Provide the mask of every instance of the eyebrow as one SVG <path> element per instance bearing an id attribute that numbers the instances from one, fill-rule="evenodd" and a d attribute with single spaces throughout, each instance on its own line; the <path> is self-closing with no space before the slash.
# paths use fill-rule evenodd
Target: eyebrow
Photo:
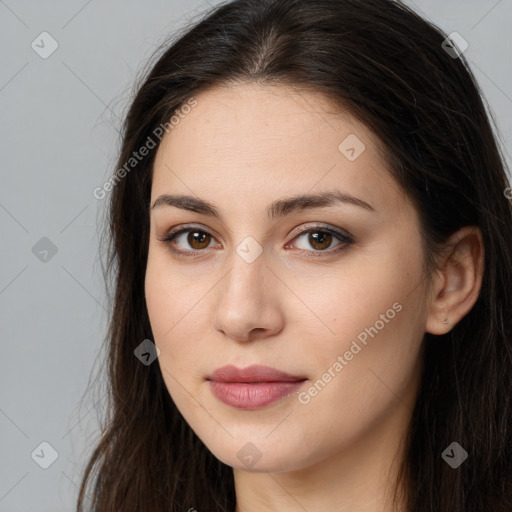
<path id="1" fill-rule="evenodd" d="M 348 204 L 360 207 L 373 212 L 377 212 L 370 204 L 350 194 L 342 192 L 338 190 L 333 190 L 320 193 L 299 195 L 279 199 L 270 204 L 267 210 L 268 217 L 272 220 L 283 217 L 297 211 L 328 206 L 334 206 L 338 204 Z M 206 215 L 222 220 L 222 217 L 218 209 L 211 203 L 197 197 L 186 195 L 175 195 L 163 194 L 156 199 L 151 207 L 152 210 L 165 206 L 171 206 Z"/>

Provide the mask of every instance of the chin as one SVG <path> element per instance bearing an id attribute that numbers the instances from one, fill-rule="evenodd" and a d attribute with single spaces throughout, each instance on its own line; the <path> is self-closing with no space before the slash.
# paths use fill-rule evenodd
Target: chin
<path id="1" fill-rule="evenodd" d="M 216 458 L 228 466 L 245 471 L 278 473 L 294 471 L 303 469 L 323 459 L 322 454 L 305 453 L 305 443 L 301 441 L 291 444 L 283 444 L 283 438 L 276 438 L 272 440 L 248 435 L 245 442 L 233 438 L 230 442 L 215 446 L 211 443 L 204 443 Z"/>

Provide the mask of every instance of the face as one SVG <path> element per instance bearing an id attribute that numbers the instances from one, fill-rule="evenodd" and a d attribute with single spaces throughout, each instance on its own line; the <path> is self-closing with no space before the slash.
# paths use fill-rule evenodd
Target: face
<path id="1" fill-rule="evenodd" d="M 427 311 L 418 216 L 412 204 L 387 171 L 376 138 L 364 125 L 331 104 L 323 95 L 309 91 L 300 93 L 284 86 L 245 85 L 212 88 L 196 96 L 197 103 L 163 139 L 156 156 L 152 183 L 149 250 L 145 286 L 147 305 L 155 343 L 160 350 L 159 363 L 169 394 L 189 425 L 218 459 L 235 468 L 278 472 L 303 469 L 351 448 L 393 420 L 398 425 L 415 400 Z M 271 368 L 245 373 L 214 372 L 228 364 L 243 370 L 255 364 Z M 293 197 L 315 195 L 311 200 L 293 201 Z M 192 196 L 180 202 L 167 196 Z"/>

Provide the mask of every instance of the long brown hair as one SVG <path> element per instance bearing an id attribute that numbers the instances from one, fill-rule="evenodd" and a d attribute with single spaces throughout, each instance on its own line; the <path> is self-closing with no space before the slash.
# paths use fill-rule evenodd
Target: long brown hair
<path id="1" fill-rule="evenodd" d="M 408 433 L 406 454 L 401 473 L 406 488 L 408 510 L 415 512 L 510 512 L 512 508 L 512 413 L 512 205 L 507 196 L 506 162 L 498 146 L 482 94 L 462 53 L 447 52 L 446 34 L 401 3 L 389 0 L 236 0 L 213 7 L 203 18 L 174 37 L 145 72 L 124 122 L 115 179 L 102 193 L 109 196 L 105 275 L 113 290 L 107 342 L 108 401 L 99 441 L 86 467 L 76 510 L 85 511 L 86 496 L 90 496 L 90 510 L 97 512 L 186 511 L 232 512 L 236 504 L 232 469 L 216 459 L 189 427 L 169 396 L 158 364 L 144 366 L 134 355 L 134 350 L 144 339 L 153 339 L 145 301 L 144 284 L 149 235 L 149 208 L 152 167 L 159 140 L 154 132 L 195 95 L 213 85 L 242 82 L 284 84 L 322 92 L 369 127 L 382 141 L 390 171 L 413 201 L 421 217 L 425 257 L 429 270 L 434 271 L 435 251 L 456 229 L 474 224 L 482 230 L 485 249 L 485 268 L 480 296 L 471 311 L 446 335 L 425 334 L 425 357 L 421 388 Z M 440 455 L 454 441 L 469 453 L 467 461 L 453 470 Z M 150 137 L 157 145 L 131 169 L 118 173 Z"/>

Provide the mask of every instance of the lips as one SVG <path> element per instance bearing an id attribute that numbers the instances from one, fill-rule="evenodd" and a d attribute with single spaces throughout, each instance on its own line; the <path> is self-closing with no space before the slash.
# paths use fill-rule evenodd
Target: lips
<path id="1" fill-rule="evenodd" d="M 206 378 L 214 395 L 217 399 L 230 406 L 241 409 L 258 409 L 296 392 L 308 378 L 294 375 L 265 366 L 255 365 L 242 369 L 236 367 L 231 364 L 218 369 Z"/>
<path id="2" fill-rule="evenodd" d="M 295 376 L 267 366 L 255 365 L 240 369 L 232 365 L 228 365 L 217 369 L 211 375 L 207 376 L 207 380 L 219 382 L 236 382 L 240 383 L 261 382 L 294 382 L 307 379 L 303 376 Z"/>

